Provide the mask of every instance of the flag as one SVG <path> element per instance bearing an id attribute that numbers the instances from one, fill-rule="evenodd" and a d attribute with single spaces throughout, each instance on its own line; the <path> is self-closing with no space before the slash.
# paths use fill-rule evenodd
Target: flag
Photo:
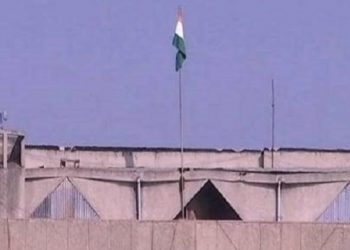
<path id="1" fill-rule="evenodd" d="M 0 124 L 5 123 L 3 122 L 7 121 L 7 112 L 5 111 L 1 112 L 0 113 Z"/>
<path id="2" fill-rule="evenodd" d="M 176 27 L 175 32 L 172 43 L 176 48 L 177 49 L 176 60 L 176 68 L 175 66 L 176 71 L 179 71 L 182 67 L 182 65 L 184 61 L 186 58 L 186 53 L 184 37 L 183 26 L 183 17 L 181 9 L 179 7 L 178 13 Z"/>

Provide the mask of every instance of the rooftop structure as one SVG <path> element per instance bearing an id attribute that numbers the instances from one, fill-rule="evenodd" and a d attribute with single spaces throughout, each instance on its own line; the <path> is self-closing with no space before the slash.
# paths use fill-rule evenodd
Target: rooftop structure
<path id="1" fill-rule="evenodd" d="M 24 135 L 1 130 L 2 148 L 3 163 L 0 172 L 0 201 L 0 218 L 44 218 L 61 219 L 72 218 L 96 220 L 127 219 L 166 221 L 180 218 L 181 202 L 179 183 L 181 175 L 179 170 L 180 150 L 176 148 L 145 148 L 77 146 L 67 147 L 36 145 L 24 145 Z M 350 178 L 350 150 L 338 149 L 301 149 L 283 148 L 272 152 L 268 150 L 196 149 L 184 149 L 184 173 L 185 187 L 183 191 L 186 219 L 259 221 L 264 222 L 280 221 L 305 222 L 346 222 L 350 220 L 350 189 L 348 185 Z M 274 168 L 271 163 L 272 153 L 274 154 Z"/>

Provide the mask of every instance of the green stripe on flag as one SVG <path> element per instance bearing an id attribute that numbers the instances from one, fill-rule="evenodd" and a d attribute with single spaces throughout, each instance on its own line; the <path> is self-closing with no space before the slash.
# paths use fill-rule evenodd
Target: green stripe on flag
<path id="1" fill-rule="evenodd" d="M 172 44 L 176 47 L 178 51 L 176 55 L 176 71 L 180 70 L 182 67 L 182 65 L 186 58 L 186 52 L 184 39 L 175 33 Z"/>

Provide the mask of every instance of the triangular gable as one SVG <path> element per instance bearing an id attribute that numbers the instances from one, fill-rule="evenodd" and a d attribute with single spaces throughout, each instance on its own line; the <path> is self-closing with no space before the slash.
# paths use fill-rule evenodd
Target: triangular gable
<path id="1" fill-rule="evenodd" d="M 26 218 L 30 217 L 30 216 L 35 210 L 44 200 L 47 196 L 51 193 L 63 182 L 65 178 L 59 177 L 57 178 L 48 178 L 36 180 L 26 180 L 25 182 L 26 202 Z"/>
<path id="2" fill-rule="evenodd" d="M 185 207 L 185 211 L 186 217 L 190 219 L 209 220 L 242 220 L 238 214 L 226 200 L 216 187 L 212 183 L 210 180 L 205 183 L 197 193 L 186 203 Z M 181 218 L 181 210 L 180 212 L 175 219 Z"/>
<path id="3" fill-rule="evenodd" d="M 349 222 L 350 220 L 350 185 L 348 184 L 338 195 L 336 199 L 332 201 L 332 202 L 327 208 L 321 215 L 318 219 L 319 222 Z"/>
<path id="4" fill-rule="evenodd" d="M 99 217 L 96 212 L 85 198 L 71 182 L 67 177 L 54 191 L 50 193 L 38 207 L 37 207 L 30 217 L 35 218 L 40 218 L 63 219 L 71 218 L 84 219 L 98 219 Z"/>

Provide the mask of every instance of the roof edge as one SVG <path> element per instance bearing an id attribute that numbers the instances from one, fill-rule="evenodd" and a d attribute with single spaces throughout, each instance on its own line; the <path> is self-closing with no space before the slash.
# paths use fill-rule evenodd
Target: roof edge
<path id="1" fill-rule="evenodd" d="M 180 152 L 180 148 L 174 147 L 136 147 L 114 146 L 69 146 L 47 145 L 39 145 L 29 144 L 24 147 L 28 149 L 64 151 L 86 151 L 109 152 L 125 152 L 129 151 L 148 152 Z M 224 149 L 216 148 L 184 148 L 184 152 L 205 152 L 220 153 L 224 152 L 235 153 L 256 153 L 269 152 L 272 150 L 268 148 L 261 149 L 236 149 L 222 148 Z M 350 149 L 334 148 L 322 148 L 286 147 L 273 150 L 276 152 L 299 152 L 322 153 L 350 153 Z"/>

